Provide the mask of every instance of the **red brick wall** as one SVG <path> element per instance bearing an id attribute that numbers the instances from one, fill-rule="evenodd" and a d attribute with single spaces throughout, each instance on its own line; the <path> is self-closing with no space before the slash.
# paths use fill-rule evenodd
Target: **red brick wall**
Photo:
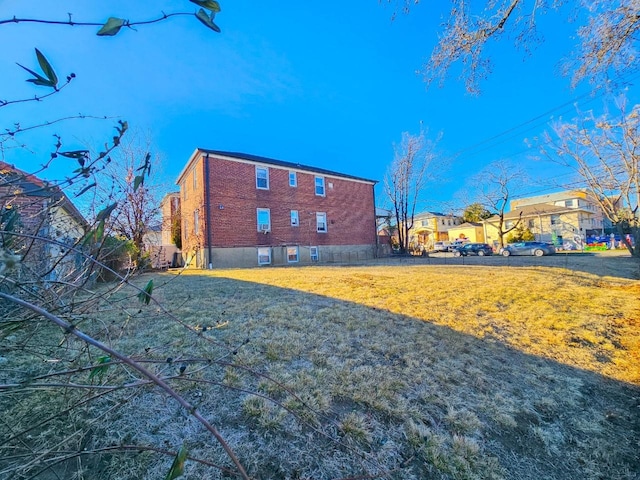
<path id="1" fill-rule="evenodd" d="M 205 240 L 203 234 L 205 230 L 204 214 L 203 163 L 198 157 L 186 172 L 182 179 L 180 187 L 182 230 L 182 250 L 186 252 L 196 249 L 205 245 Z M 195 229 L 194 214 L 195 210 L 199 211 L 199 231 L 196 235 Z M 193 178 L 194 172 L 197 178 L 197 185 L 195 190 L 193 186 Z"/>
<path id="2" fill-rule="evenodd" d="M 325 177 L 325 197 L 315 195 L 314 173 L 297 171 L 297 187 L 289 187 L 289 169 L 264 164 L 269 170 L 269 190 L 256 189 L 255 163 L 230 160 L 209 156 L 210 205 L 212 232 L 212 247 L 229 247 L 294 244 L 311 245 L 352 245 L 375 244 L 375 230 L 373 184 L 330 176 Z M 203 240 L 202 245 L 206 245 L 205 230 L 203 181 L 198 182 L 199 195 L 192 188 L 192 176 L 188 172 L 183 179 L 183 185 L 188 189 L 186 201 L 182 195 L 182 216 L 188 219 L 189 229 L 193 229 L 193 210 L 199 207 L 202 220 L 200 224 Z M 266 235 L 257 231 L 256 208 L 269 208 L 271 215 L 271 232 Z M 327 233 L 316 233 L 316 212 L 324 212 L 327 216 Z M 300 223 L 298 227 L 291 226 L 290 215 L 291 210 L 298 210 Z M 197 160 L 198 172 L 204 173 L 203 161 Z"/>

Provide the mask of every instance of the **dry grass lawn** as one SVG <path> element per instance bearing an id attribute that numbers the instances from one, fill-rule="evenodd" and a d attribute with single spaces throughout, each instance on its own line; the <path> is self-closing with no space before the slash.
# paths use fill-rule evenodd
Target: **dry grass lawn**
<path id="1" fill-rule="evenodd" d="M 110 334 L 104 333 L 107 311 L 95 330 L 117 347 L 150 362 L 221 430 L 254 479 L 283 479 L 387 478 L 392 479 L 640 479 L 640 282 L 548 267 L 508 269 L 483 266 L 385 266 L 276 268 L 153 274 L 156 298 L 196 332 L 186 330 L 150 306 L 137 313 L 135 298 L 115 297 L 111 304 L 130 304 L 129 315 L 112 311 Z M 176 448 L 184 442 L 193 456 L 224 466 L 230 463 L 202 428 L 152 388 L 128 391 L 126 401 L 92 428 L 91 448 L 106 444 L 139 444 Z M 172 458 L 145 453 L 104 456 L 87 478 L 164 478 Z M 226 478 L 219 471 L 188 460 L 184 478 Z M 125 371 L 111 370 L 103 382 L 114 385 L 127 379 Z M 176 374 L 178 363 L 187 367 L 183 375 Z"/>

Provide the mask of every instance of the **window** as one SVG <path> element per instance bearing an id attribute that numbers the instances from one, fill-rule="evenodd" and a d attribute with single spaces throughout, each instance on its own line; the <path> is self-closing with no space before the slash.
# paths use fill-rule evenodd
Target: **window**
<path id="1" fill-rule="evenodd" d="M 270 219 L 270 209 L 258 208 L 257 211 L 257 230 L 265 233 L 271 230 Z"/>
<path id="2" fill-rule="evenodd" d="M 193 186 L 194 192 L 197 188 L 197 172 L 194 167 L 193 174 Z"/>
<path id="3" fill-rule="evenodd" d="M 573 200 L 567 200 L 563 203 L 565 203 L 565 207 L 573 207 Z"/>
<path id="4" fill-rule="evenodd" d="M 299 214 L 297 210 L 291 210 L 291 226 L 299 226 Z"/>
<path id="5" fill-rule="evenodd" d="M 422 220 L 421 222 L 421 226 L 423 227 L 427 227 L 429 223 L 428 220 Z"/>
<path id="6" fill-rule="evenodd" d="M 271 251 L 270 247 L 260 247 L 257 249 L 258 257 L 258 264 L 261 265 L 270 264 L 271 262 Z"/>
<path id="7" fill-rule="evenodd" d="M 183 192 L 183 195 L 185 201 L 188 197 L 187 192 L 187 186 L 186 188 L 187 183 L 185 179 L 185 182 L 182 183 L 181 188 Z"/>
<path id="8" fill-rule="evenodd" d="M 183 239 L 184 239 L 188 238 L 189 234 L 188 227 L 188 223 L 186 219 L 184 221 L 184 234 Z"/>
<path id="9" fill-rule="evenodd" d="M 529 219 L 528 222 L 528 227 L 530 230 L 535 228 L 535 220 L 533 219 Z"/>
<path id="10" fill-rule="evenodd" d="M 269 181 L 268 168 L 264 167 L 256 166 L 256 188 L 268 190 L 269 188 Z"/>
<path id="11" fill-rule="evenodd" d="M 556 225 L 560 224 L 560 215 L 556 214 L 552 214 L 550 217 L 550 221 L 551 225 Z"/>
<path id="12" fill-rule="evenodd" d="M 297 187 L 297 176 L 296 172 L 292 171 L 290 171 L 289 174 L 289 186 L 292 187 Z"/>
<path id="13" fill-rule="evenodd" d="M 324 196 L 325 194 L 325 182 L 324 177 L 315 176 L 315 194 L 319 196 Z"/>
<path id="14" fill-rule="evenodd" d="M 311 246 L 310 249 L 310 260 L 313 262 L 317 262 L 319 259 L 318 247 L 316 246 Z"/>
<path id="15" fill-rule="evenodd" d="M 327 233 L 327 228 L 326 213 L 316 213 L 317 232 L 323 233 Z"/>
<path id="16" fill-rule="evenodd" d="M 287 247 L 287 259 L 289 263 L 295 263 L 299 261 L 299 247 L 297 246 L 289 246 L 291 247 Z"/>
<path id="17" fill-rule="evenodd" d="M 197 235 L 199 232 L 199 211 L 197 208 L 194 212 L 194 233 Z"/>

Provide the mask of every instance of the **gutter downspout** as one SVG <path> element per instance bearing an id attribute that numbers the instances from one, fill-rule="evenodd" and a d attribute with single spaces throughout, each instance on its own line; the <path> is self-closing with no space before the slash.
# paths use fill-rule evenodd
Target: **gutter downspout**
<path id="1" fill-rule="evenodd" d="M 378 226 L 377 211 L 376 207 L 375 194 L 375 182 L 372 186 L 373 205 L 374 223 L 375 245 L 374 258 L 378 258 L 379 254 L 379 245 Z"/>
<path id="2" fill-rule="evenodd" d="M 208 269 L 212 269 L 212 243 L 211 220 L 210 194 L 209 175 L 209 153 L 206 153 L 204 159 L 204 179 L 203 179 L 205 198 L 206 224 L 206 228 L 208 255 Z"/>

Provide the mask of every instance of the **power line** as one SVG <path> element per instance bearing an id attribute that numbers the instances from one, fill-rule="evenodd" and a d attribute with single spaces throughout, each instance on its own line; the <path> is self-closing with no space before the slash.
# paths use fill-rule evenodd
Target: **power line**
<path id="1" fill-rule="evenodd" d="M 588 98 L 587 104 L 592 102 L 600 98 L 609 92 L 604 85 L 599 85 L 587 92 L 531 118 L 515 126 L 481 141 L 460 150 L 451 155 L 451 157 L 459 160 L 463 156 L 469 157 L 469 155 L 462 155 L 471 151 L 472 155 L 485 151 L 533 129 L 547 122 L 550 115 L 561 110 L 561 114 L 572 110 L 567 107 L 575 104 L 583 99 Z M 635 72 L 634 74 L 630 73 L 618 77 L 617 82 L 624 80 L 628 82 L 636 79 L 640 77 L 640 72 Z M 538 122 L 527 129 L 523 131 L 518 131 L 524 127 L 533 123 Z M 487 144 L 487 146 L 474 152 L 472 151 Z M 498 139 L 502 139 L 499 142 L 491 143 Z M 513 132 L 513 135 L 503 138 Z M 541 123 L 537 121 L 544 119 Z"/>

